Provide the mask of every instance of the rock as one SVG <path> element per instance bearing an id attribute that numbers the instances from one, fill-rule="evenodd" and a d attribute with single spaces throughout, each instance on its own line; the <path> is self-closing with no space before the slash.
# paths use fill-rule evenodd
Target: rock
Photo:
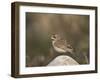
<path id="1" fill-rule="evenodd" d="M 65 55 L 60 55 L 62 56 L 58 56 L 47 65 L 48 66 L 58 66 L 71 65 L 79 65 L 79 63 L 74 60 L 74 59 L 70 57 Z"/>

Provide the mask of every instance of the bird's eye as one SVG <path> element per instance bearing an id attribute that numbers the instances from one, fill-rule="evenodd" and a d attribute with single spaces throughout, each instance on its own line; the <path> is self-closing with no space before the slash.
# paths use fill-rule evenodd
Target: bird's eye
<path id="1" fill-rule="evenodd" d="M 53 38 L 56 38 L 55 34 L 54 36 L 53 34 Z"/>

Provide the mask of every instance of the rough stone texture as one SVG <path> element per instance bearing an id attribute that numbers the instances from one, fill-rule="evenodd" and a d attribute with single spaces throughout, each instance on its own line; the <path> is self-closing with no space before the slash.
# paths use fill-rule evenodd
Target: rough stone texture
<path id="1" fill-rule="evenodd" d="M 48 64 L 47 66 L 56 66 L 69 65 L 79 65 L 79 63 L 77 62 L 72 58 L 68 56 L 62 55 L 63 56 L 59 56 L 57 57 Z"/>

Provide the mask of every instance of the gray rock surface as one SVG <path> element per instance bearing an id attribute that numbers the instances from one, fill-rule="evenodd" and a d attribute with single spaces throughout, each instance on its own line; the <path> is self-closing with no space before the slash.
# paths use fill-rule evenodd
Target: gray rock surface
<path id="1" fill-rule="evenodd" d="M 74 60 L 74 59 L 70 57 L 65 55 L 62 55 L 55 58 L 55 59 L 50 62 L 47 66 L 58 66 L 71 65 L 79 65 L 79 63 Z"/>

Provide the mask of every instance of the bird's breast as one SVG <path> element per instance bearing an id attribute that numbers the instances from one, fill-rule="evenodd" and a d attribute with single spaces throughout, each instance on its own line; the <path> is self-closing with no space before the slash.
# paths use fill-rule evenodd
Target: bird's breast
<path id="1" fill-rule="evenodd" d="M 57 41 L 53 41 L 52 43 L 54 50 L 58 51 L 56 52 L 65 53 L 67 49 L 67 48 L 65 44 L 63 44 L 64 42 Z"/>

